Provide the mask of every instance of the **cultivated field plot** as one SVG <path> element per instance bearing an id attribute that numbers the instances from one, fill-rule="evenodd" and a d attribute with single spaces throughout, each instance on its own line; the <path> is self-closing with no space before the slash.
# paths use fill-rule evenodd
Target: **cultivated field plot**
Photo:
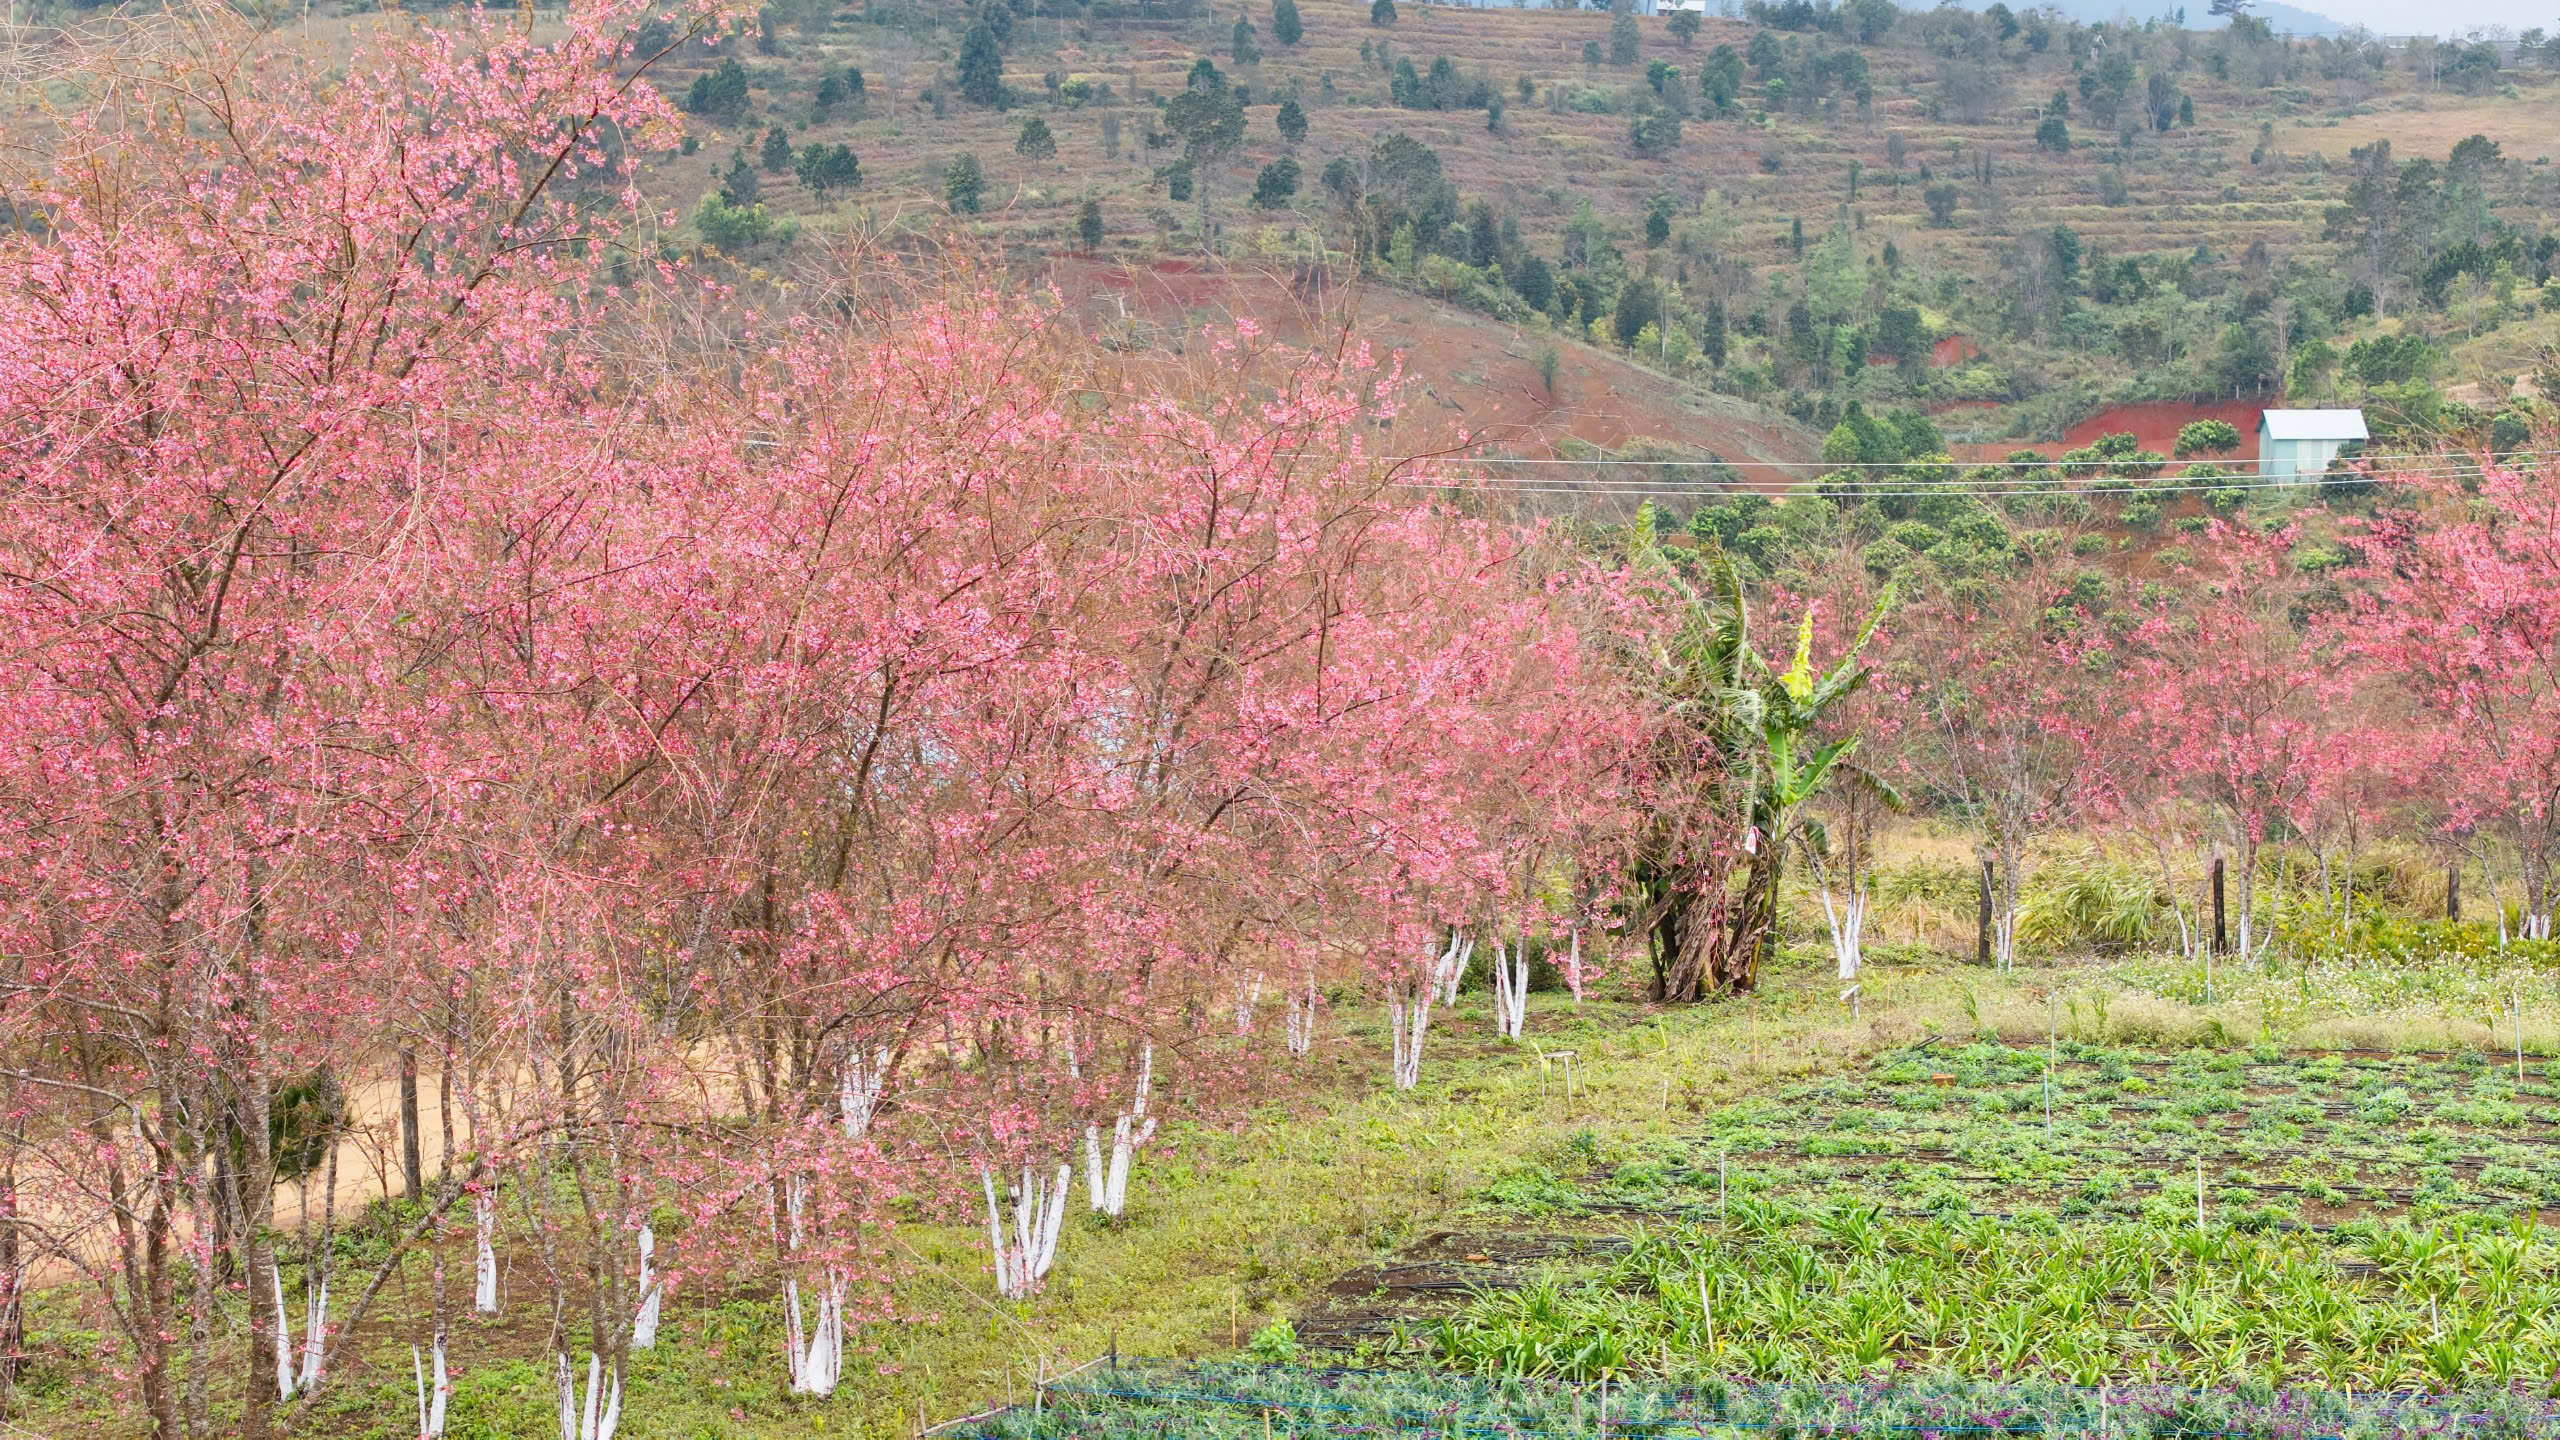
<path id="1" fill-rule="evenodd" d="M 2515 1071 L 2476 1053 L 2446 1058 L 2199 1052 L 2167 1057 L 2081 1045 L 2029 1050 L 1986 1044 L 1892 1055 L 1862 1074 L 1806 1083 L 1720 1111 L 1685 1169 L 1624 1165 L 1601 1190 L 1610 1204 L 1690 1210 L 1716 1201 L 1720 1161 L 1726 1195 L 1871 1200 L 1889 1214 L 2107 1216 L 2172 1222 L 2197 1219 L 2200 1182 L 2206 1221 L 2259 1230 L 2408 1215 L 2531 1211 L 2560 1197 L 2560 1096 L 2533 1070 L 2519 1087 Z"/>
<path id="2" fill-rule="evenodd" d="M 1940 1381 L 1889 1385 L 1762 1384 L 1716 1381 L 1687 1385 L 1567 1385 L 1412 1372 L 1355 1372 L 1222 1365 L 1181 1369 L 1129 1367 L 1098 1371 L 1049 1388 L 1042 1407 L 1017 1406 L 964 1433 L 971 1440 L 1159 1440 L 1168 1436 L 1253 1440 L 1292 1435 L 1579 1438 L 1892 1436 L 1918 1440 L 1989 1435 L 2091 1436 L 2117 1440 L 2239 1440 L 2411 1440 L 2420 1436 L 2500 1440 L 2551 1434 L 2560 1406 L 2525 1395 L 2432 1396 L 2144 1387 L 2095 1389 L 2046 1383 Z"/>
<path id="3" fill-rule="evenodd" d="M 2148 1054 L 2087 1046 L 2023 1049 L 1987 1043 L 1894 1052 L 1859 1072 L 1797 1084 L 1709 1113 L 1704 1133 L 1614 1156 L 1586 1135 L 1544 1164 L 1508 1173 L 1485 1190 L 1488 1225 L 1431 1240 L 1396 1263 L 1345 1277 L 1301 1326 L 1304 1340 L 1376 1355 L 1416 1354 L 1490 1376 L 1695 1376 L 1840 1383 L 1904 1374 L 2043 1379 L 2067 1385 L 2324 1386 L 2344 1391 L 2550 1387 L 2560 1380 L 2560 1232 L 2540 1224 L 2539 1207 L 2560 1195 L 2559 1111 L 2538 1067 L 2523 1083 L 2489 1056 L 2290 1056 L 2265 1050 Z"/>

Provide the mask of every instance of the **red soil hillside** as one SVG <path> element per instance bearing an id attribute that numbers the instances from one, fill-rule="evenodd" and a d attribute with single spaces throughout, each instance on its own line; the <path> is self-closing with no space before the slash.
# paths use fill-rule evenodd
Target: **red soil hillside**
<path id="1" fill-rule="evenodd" d="M 2072 426 L 2060 442 L 2025 445 L 2009 442 L 1960 446 L 1962 459 L 1997 459 L 2017 449 L 2031 449 L 2051 457 L 2088 445 L 2107 434 L 2132 432 L 2142 448 L 2166 455 L 2172 453 L 2181 427 L 2197 420 L 2219 419 L 2231 423 L 2242 435 L 2241 447 L 2230 456 L 2214 457 L 2226 463 L 2253 462 L 2258 458 L 2257 430 L 2264 402 L 2252 400 L 2229 400 L 2213 402 L 2153 402 L 2112 407 Z"/>
<path id="2" fill-rule="evenodd" d="M 1462 431 L 1505 453 L 1553 454 L 1568 440 L 1614 450 L 1636 441 L 1652 441 L 1744 462 L 1802 467 L 1799 479 L 1818 469 L 1821 435 L 1779 413 L 1700 389 L 1596 348 L 1520 329 L 1383 285 L 1333 286 L 1320 271 L 1224 269 L 1185 258 L 1126 264 L 1057 254 L 1049 262 L 1047 279 L 1096 330 L 1145 347 L 1170 349 L 1196 342 L 1204 332 L 1249 316 L 1266 335 L 1291 344 L 1333 343 L 1342 334 L 1403 358 L 1406 372 L 1418 377 L 1405 427 L 1416 449 L 1433 448 Z M 1545 393 L 1537 355 L 1550 344 L 1559 358 L 1555 396 Z M 1784 488 L 1786 472 L 1755 469 L 1753 476 Z"/>

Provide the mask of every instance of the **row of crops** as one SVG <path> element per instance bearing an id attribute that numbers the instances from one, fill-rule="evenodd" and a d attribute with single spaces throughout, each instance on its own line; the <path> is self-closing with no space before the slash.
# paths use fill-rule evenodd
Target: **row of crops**
<path id="1" fill-rule="evenodd" d="M 1369 1370 L 1272 1365 L 1094 1370 L 981 1425 L 980 1440 L 1399 1435 L 1569 1440 L 1695 1436 L 2082 1436 L 2118 1440 L 2398 1440 L 2560 1436 L 2560 1234 L 2539 1213 L 2560 1198 L 2560 1098 L 2545 1067 L 2478 1055 L 2290 1054 L 2270 1048 L 2160 1053 L 2057 1041 L 2043 1047 L 1929 1043 L 1706 1112 L 1675 1140 L 1605 1142 L 1587 1130 L 1484 1187 L 1468 1224 L 1339 1281 L 1290 1336 Z"/>
<path id="2" fill-rule="evenodd" d="M 2560 1385 L 2560 1231 L 2541 1224 L 2541 1207 L 2560 1193 L 2560 1100 L 2539 1060 L 2520 1069 L 2495 1057 L 2212 1051 L 2152 1053 L 2062 1042 L 2043 1047 L 1933 1044 L 1883 1056 L 1862 1071 L 1818 1077 L 1708 1113 L 1680 1139 L 1607 1148 L 1589 1133 L 1485 1187 L 1474 1224 L 1366 1274 L 1303 1319 L 1308 1340 L 1370 1359 L 1400 1359 L 1492 1378 L 1692 1378 L 1776 1388 L 1971 1383 L 2209 1394 L 2552 1394 Z"/>
<path id="3" fill-rule="evenodd" d="M 1776 1380 L 1850 1380 L 1904 1372 L 2040 1377 L 2084 1387 L 2105 1383 L 2317 1385 L 2342 1390 L 2546 1386 L 2560 1376 L 2560 1248 L 2529 1220 L 2381 1226 L 2345 1246 L 2313 1232 L 2250 1234 L 2229 1229 L 2095 1224 L 2042 1233 L 1993 1221 L 1895 1221 L 1845 1207 L 1801 1225 L 1778 1222 L 1765 1209 L 1730 1227 L 1670 1226 L 1640 1230 L 1624 1255 L 1591 1263 L 1546 1265 L 1520 1278 L 1490 1277 L 1451 1312 L 1406 1322 L 1405 1334 L 1440 1362 L 1487 1374 L 1596 1378 L 1620 1374 L 1721 1374 Z"/>
<path id="4" fill-rule="evenodd" d="M 1998 1215 L 2028 1223 L 2086 1218 L 2173 1223 L 2203 1219 L 2247 1229 L 2325 1228 L 2356 1220 L 2525 1214 L 2560 1200 L 2560 1097 L 2539 1070 L 2523 1075 L 2486 1057 L 2297 1056 L 2234 1052 L 2149 1055 L 2065 1042 L 2045 1050 L 1980 1044 L 1891 1055 L 1865 1072 L 1816 1080 L 1722 1109 L 1688 1142 L 1624 1160 L 1604 1173 L 1562 1177 L 1538 1169 L 1508 1176 L 1496 1195 L 1524 1213 L 1609 1212 L 1694 1218 L 1773 1198 L 1811 1207 L 1856 1201 L 1892 1215 Z"/>
<path id="5" fill-rule="evenodd" d="M 1275 1440 L 1311 1436 L 1485 1437 L 1489 1440 L 1648 1440 L 1868 1436 L 1931 1440 L 1994 1435 L 2096 1437 L 2106 1440 L 2433 1440 L 2517 1440 L 2560 1433 L 2560 1405 L 2522 1393 L 2404 1394 L 2287 1391 L 2256 1384 L 2215 1391 L 2169 1386 L 2079 1387 L 2056 1383 L 1900 1377 L 1851 1385 L 1728 1381 L 1570 1384 L 1402 1371 L 1320 1371 L 1281 1366 L 1218 1365 L 1186 1368 L 1128 1367 L 1092 1372 L 1049 1387 L 1041 1399 L 975 1423 L 968 1440 Z"/>

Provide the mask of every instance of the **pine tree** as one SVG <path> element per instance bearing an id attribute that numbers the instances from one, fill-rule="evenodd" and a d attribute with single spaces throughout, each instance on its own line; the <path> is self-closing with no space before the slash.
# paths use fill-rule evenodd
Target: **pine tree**
<path id="1" fill-rule="evenodd" d="M 848 146 L 841 144 L 830 145 L 813 143 L 800 151 L 795 163 L 797 175 L 803 185 L 822 199 L 831 189 L 856 187 L 862 182 L 858 159 Z"/>
<path id="2" fill-rule="evenodd" d="M 1053 135 L 1043 119 L 1035 115 L 1025 120 L 1018 135 L 1015 150 L 1018 157 L 1036 163 L 1054 159 L 1057 153 L 1057 146 Z"/>
<path id="3" fill-rule="evenodd" d="M 1098 252 L 1104 233 L 1101 208 L 1097 199 L 1088 198 L 1083 203 L 1077 224 L 1078 236 L 1086 253 L 1091 254 Z"/>
<path id="4" fill-rule="evenodd" d="M 722 177 L 721 194 L 725 202 L 732 207 L 743 208 L 753 205 L 760 199 L 760 178 L 742 148 L 733 153 L 733 162 Z"/>
<path id="5" fill-rule="evenodd" d="M 982 20 L 972 25 L 964 36 L 957 66 L 959 86 L 964 97 L 979 106 L 996 106 L 1002 103 L 1004 93 L 1002 57 L 994 35 Z"/>
<path id="6" fill-rule="evenodd" d="M 985 183 L 983 168 L 973 152 L 963 152 L 948 163 L 944 175 L 946 205 L 955 214 L 976 214 L 981 208 Z"/>
<path id="7" fill-rule="evenodd" d="M 1295 47 L 1303 38 L 1303 25 L 1295 0 L 1274 0 L 1271 15 L 1272 34 L 1281 45 Z"/>
<path id="8" fill-rule="evenodd" d="M 1300 183 L 1300 168 L 1293 158 L 1282 156 L 1264 167 L 1258 176 L 1250 202 L 1254 208 L 1267 210 L 1281 208 L 1296 194 Z"/>
<path id="9" fill-rule="evenodd" d="M 1612 22 L 1609 44 L 1609 64 L 1620 66 L 1633 64 L 1639 57 L 1641 45 L 1640 31 L 1631 9 L 1620 9 Z"/>
<path id="10" fill-rule="evenodd" d="M 764 170 L 770 173 L 780 173 L 790 168 L 793 162 L 793 148 L 783 128 L 776 126 L 769 128 L 763 140 L 759 157 Z"/>
<path id="11" fill-rule="evenodd" d="M 1298 101 L 1293 98 L 1283 101 L 1275 118 L 1275 127 L 1286 142 L 1293 146 L 1303 141 L 1308 129 L 1305 113 Z"/>
<path id="12" fill-rule="evenodd" d="M 1371 23 L 1375 26 L 1394 26 L 1397 22 L 1397 13 L 1395 0 L 1373 0 L 1371 11 Z"/>
<path id="13" fill-rule="evenodd" d="M 688 91 L 684 107 L 690 113 L 721 118 L 732 118 L 744 112 L 748 99 L 748 80 L 742 65 L 732 56 L 723 59 L 719 66 L 695 79 Z"/>

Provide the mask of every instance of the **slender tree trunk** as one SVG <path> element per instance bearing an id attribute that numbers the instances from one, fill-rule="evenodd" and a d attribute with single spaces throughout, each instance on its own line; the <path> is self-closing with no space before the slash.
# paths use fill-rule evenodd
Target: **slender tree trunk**
<path id="1" fill-rule="evenodd" d="M 24 1352 L 24 1335 L 22 1294 L 24 1261 L 18 1217 L 16 1151 L 14 1144 L 5 1167 L 0 1167 L 0 1414 L 5 1414 L 9 1389 L 18 1377 Z"/>
<path id="2" fill-rule="evenodd" d="M 419 1078 L 415 1047 L 404 1047 L 400 1052 L 399 1094 L 403 1171 L 407 1198 L 413 1202 L 422 1200 L 425 1187 L 420 1129 Z"/>

